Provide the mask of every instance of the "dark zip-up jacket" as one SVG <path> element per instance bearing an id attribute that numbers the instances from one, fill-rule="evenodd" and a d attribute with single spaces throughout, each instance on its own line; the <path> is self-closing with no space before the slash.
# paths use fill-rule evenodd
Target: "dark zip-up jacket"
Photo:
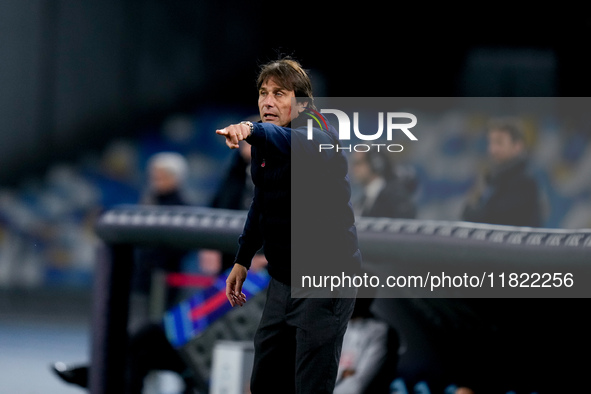
<path id="1" fill-rule="evenodd" d="M 246 140 L 252 147 L 251 173 L 255 188 L 254 196 L 247 218 L 243 232 L 239 238 L 239 247 L 235 262 L 249 268 L 253 256 L 262 246 L 268 263 L 268 272 L 274 278 L 286 284 L 291 284 L 291 264 L 294 268 L 294 272 L 312 274 L 325 273 L 340 274 L 336 269 L 348 270 L 360 268 L 361 256 L 358 247 L 354 216 L 350 201 L 351 190 L 347 173 L 348 169 L 346 157 L 335 149 L 338 142 L 336 130 L 328 124 L 329 130 L 313 128 L 313 140 L 307 140 L 307 128 L 280 127 L 270 123 L 255 123 L 252 134 Z M 333 149 L 320 149 L 318 144 L 334 145 Z"/>
<path id="2" fill-rule="evenodd" d="M 538 227 L 542 225 L 543 217 L 542 212 L 540 190 L 536 179 L 529 171 L 525 157 L 519 157 L 499 167 L 486 177 L 486 185 L 476 205 L 466 205 L 463 212 L 462 219 L 466 221 L 505 225 Z"/>

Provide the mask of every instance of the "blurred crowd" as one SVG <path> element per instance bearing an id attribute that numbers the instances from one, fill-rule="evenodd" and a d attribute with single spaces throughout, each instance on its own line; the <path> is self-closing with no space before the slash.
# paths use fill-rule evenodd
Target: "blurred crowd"
<path id="1" fill-rule="evenodd" d="M 24 179 L 19 187 L 0 189 L 0 287 L 54 285 L 86 286 L 91 283 L 96 247 L 99 241 L 93 231 L 94 220 L 106 209 L 118 204 L 137 204 L 146 192 L 147 178 L 147 162 L 152 155 L 162 151 L 178 152 L 186 158 L 189 167 L 185 186 L 187 203 L 208 207 L 231 162 L 231 154 L 214 132 L 216 127 L 248 118 L 253 113 L 245 108 L 204 108 L 192 114 L 173 114 L 160 124 L 138 132 L 136 139 L 114 140 L 99 152 L 83 152 L 76 163 L 54 163 L 42 177 Z M 486 120 L 482 115 L 450 113 L 436 121 L 424 120 L 419 142 L 405 145 L 403 152 L 389 154 L 398 179 L 405 183 L 416 212 L 401 214 L 420 219 L 445 220 L 460 220 L 466 197 L 487 160 Z M 524 122 L 531 167 L 540 185 L 544 213 L 542 228 L 591 228 L 591 148 L 589 133 L 581 127 L 574 127 L 556 119 L 526 118 Z M 358 179 L 353 179 L 353 195 L 357 197 L 362 186 Z M 355 161 L 351 154 L 350 163 Z"/>

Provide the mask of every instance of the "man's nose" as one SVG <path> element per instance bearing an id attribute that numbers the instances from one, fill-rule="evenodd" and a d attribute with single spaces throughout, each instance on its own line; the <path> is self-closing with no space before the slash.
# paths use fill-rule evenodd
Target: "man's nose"
<path id="1" fill-rule="evenodd" d="M 273 107 L 274 105 L 274 100 L 272 96 L 271 95 L 267 95 L 263 100 L 262 104 L 266 107 Z"/>

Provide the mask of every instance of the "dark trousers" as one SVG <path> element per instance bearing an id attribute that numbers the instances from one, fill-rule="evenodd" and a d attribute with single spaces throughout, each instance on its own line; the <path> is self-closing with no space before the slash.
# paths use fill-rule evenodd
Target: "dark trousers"
<path id="1" fill-rule="evenodd" d="M 267 298 L 261 320 L 254 339 L 255 350 L 253 372 L 251 378 L 251 394 L 277 393 L 318 394 L 326 393 L 331 394 L 334 389 L 344 334 L 355 303 L 355 298 L 291 298 L 291 287 L 272 278 L 267 291 Z"/>

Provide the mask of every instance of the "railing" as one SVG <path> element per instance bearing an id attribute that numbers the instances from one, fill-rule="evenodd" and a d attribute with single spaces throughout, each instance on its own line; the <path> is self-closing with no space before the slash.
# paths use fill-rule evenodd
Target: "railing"
<path id="1" fill-rule="evenodd" d="M 574 276 L 574 286 L 560 288 L 541 296 L 578 297 L 591 297 L 591 277 L 589 264 L 591 260 L 591 229 L 569 230 L 517 227 L 460 222 L 378 218 L 360 218 L 357 224 L 360 247 L 369 270 L 384 275 L 432 271 L 460 272 L 458 270 L 476 270 L 483 273 L 496 270 L 530 272 L 571 272 Z M 102 214 L 94 229 L 105 245 L 100 250 L 96 271 L 93 310 L 91 392 L 115 394 L 123 391 L 130 285 L 134 246 L 169 246 L 188 249 L 208 248 L 233 253 L 246 218 L 246 212 L 196 207 L 159 207 L 134 205 L 117 207 Z M 537 296 L 548 289 L 528 289 L 527 294 L 517 293 L 517 289 L 506 288 L 506 296 Z M 448 292 L 427 294 L 424 288 L 415 293 L 403 293 L 412 297 L 450 297 Z M 487 297 L 500 296 L 497 292 L 480 293 Z M 399 295 L 384 293 L 386 297 Z"/>

